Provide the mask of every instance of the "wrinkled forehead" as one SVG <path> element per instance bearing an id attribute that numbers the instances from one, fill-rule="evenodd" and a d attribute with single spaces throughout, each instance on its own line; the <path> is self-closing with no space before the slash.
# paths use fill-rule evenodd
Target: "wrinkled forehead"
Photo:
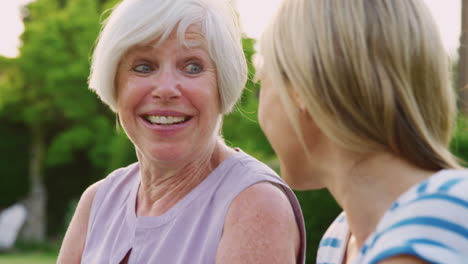
<path id="1" fill-rule="evenodd" d="M 143 47 L 144 46 L 150 46 L 156 48 L 162 45 L 168 40 L 177 40 L 178 44 L 187 48 L 199 48 L 207 50 L 207 44 L 205 36 L 201 29 L 200 25 L 190 25 L 184 30 L 179 27 L 174 30 L 168 34 L 164 34 L 153 39 L 148 43 L 144 43 Z"/>
<path id="2" fill-rule="evenodd" d="M 188 48 L 198 47 L 201 48 L 207 48 L 206 38 L 199 25 L 192 25 L 188 27 L 186 31 L 181 33 L 176 36 L 178 38 L 179 42 L 186 46 Z"/>
<path id="3" fill-rule="evenodd" d="M 175 46 L 187 50 L 197 50 L 207 55 L 211 60 L 211 54 L 210 54 L 205 36 L 200 29 L 199 25 L 192 25 L 186 28 L 185 33 L 181 30 L 175 29 L 171 32 L 167 34 L 162 34 L 161 36 L 153 38 L 148 41 L 135 45 L 129 48 L 124 54 L 121 60 L 123 61 L 131 57 L 141 53 L 150 52 L 156 50 L 167 42 L 171 40 L 171 47 L 174 43 Z"/>

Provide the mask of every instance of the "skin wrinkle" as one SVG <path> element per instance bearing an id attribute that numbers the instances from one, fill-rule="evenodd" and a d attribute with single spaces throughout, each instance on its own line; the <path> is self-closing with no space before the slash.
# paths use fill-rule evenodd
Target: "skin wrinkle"
<path id="1" fill-rule="evenodd" d="M 120 175 L 121 170 L 116 171 L 121 180 L 140 180 L 140 186 L 136 193 L 135 212 L 136 216 L 156 216 L 182 209 L 176 204 L 198 186 L 224 160 L 236 151 L 226 146 L 220 134 L 223 115 L 229 113 L 240 97 L 247 80 L 248 68 L 242 48 L 241 32 L 236 24 L 235 11 L 224 8 L 225 3 L 215 3 L 211 1 L 176 1 L 172 4 L 137 0 L 141 2 L 125 1 L 118 5 L 106 21 L 94 49 L 88 86 L 117 114 L 122 127 L 135 148 L 139 164 L 134 164 L 132 174 Z M 274 185 L 257 181 L 257 177 L 247 179 L 253 184 L 245 189 L 244 182 L 237 182 L 227 194 L 245 199 L 229 217 L 216 217 L 220 212 L 226 214 L 232 210 L 226 206 L 236 207 L 236 201 L 229 200 L 230 204 L 214 205 L 213 214 L 204 215 L 204 211 L 194 212 L 194 216 L 203 221 L 208 217 L 214 228 L 226 231 L 221 238 L 212 233 L 211 225 L 208 233 L 196 226 L 192 234 L 195 240 L 184 241 L 191 244 L 189 249 L 185 243 L 175 245 L 188 254 L 190 250 L 207 249 L 195 253 L 205 260 L 222 257 L 222 264 L 261 263 L 295 263 L 295 256 L 303 257 L 301 242 L 303 227 L 300 210 L 294 212 L 298 205 L 293 193 L 286 189 L 287 194 Z M 83 209 L 77 211 L 64 239 L 60 263 L 80 263 L 82 254 L 86 259 L 98 258 L 104 261 L 115 252 L 116 239 L 135 230 L 112 230 L 107 221 L 123 223 L 124 219 L 109 218 L 107 214 L 110 210 L 100 212 L 93 224 L 104 223 L 104 230 L 96 227 L 97 233 L 87 232 L 83 226 L 87 225 L 92 201 L 98 188 L 98 184 L 84 193 L 78 207 Z M 143 257 L 146 253 L 152 259 L 169 257 L 179 261 L 188 256 L 152 250 L 152 242 L 144 240 L 145 245 L 135 253 Z M 93 247 L 85 252 L 83 246 L 88 237 L 98 243 L 102 242 L 101 230 L 107 240 L 97 248 Z M 249 171 L 244 175 L 239 171 L 229 171 L 229 177 L 247 176 L 264 171 Z M 182 232 L 177 220 L 168 232 Z M 232 219 L 238 221 L 235 230 L 225 223 Z M 198 235 L 215 239 L 199 244 Z M 269 175 L 257 175 L 266 181 L 277 182 Z M 110 200 L 107 209 L 122 205 Z M 256 229 L 256 237 L 244 231 Z M 110 197 L 125 195 L 116 190 Z M 263 166 L 257 160 L 251 167 Z M 206 191 L 197 188 L 192 194 Z M 142 238 L 152 236 L 149 232 L 143 234 Z M 161 116 L 176 116 L 177 118 L 161 118 Z M 249 154 L 239 153 L 240 159 Z M 107 245 L 113 248 L 111 252 L 106 250 Z M 178 125 L 167 125 L 172 120 Z M 231 263 L 236 256 L 243 257 Z M 217 192 L 211 199 L 218 199 Z M 248 214 L 255 214 L 251 219 Z"/>
<path id="2" fill-rule="evenodd" d="M 217 152 L 213 150 L 213 156 L 208 153 L 202 158 L 193 162 L 189 163 L 183 168 L 179 170 L 173 170 L 167 173 L 163 176 L 153 173 L 159 170 L 152 167 L 151 164 L 144 163 L 145 159 L 140 159 L 141 173 L 142 177 L 141 182 L 140 191 L 137 198 L 137 215 L 158 216 L 164 213 L 189 193 L 205 179 L 221 162 L 219 157 L 215 157 Z M 139 151 L 137 155 L 141 155 Z"/>
<path id="3" fill-rule="evenodd" d="M 119 108 L 124 112 L 120 115 L 123 122 L 123 126 L 135 146 L 141 169 L 141 184 L 137 198 L 137 215 L 154 216 L 160 215 L 167 211 L 203 181 L 226 157 L 235 152 L 226 147 L 218 137 L 221 121 L 220 105 L 219 100 L 212 100 L 219 97 L 216 73 L 214 65 L 202 40 L 202 35 L 196 32 L 197 27 L 189 27 L 186 37 L 190 46 L 181 43 L 174 32 L 161 44 L 157 39 L 147 45 L 137 46 L 129 50 L 124 57 L 120 66 L 117 78 L 119 94 L 118 100 Z M 185 127 L 183 132 L 170 137 L 160 136 L 151 132 L 141 124 L 139 115 L 149 110 L 165 108 L 184 113 L 192 118 L 189 122 L 190 134 Z M 185 72 L 185 65 L 192 61 L 201 64 L 201 71 L 194 74 Z M 147 64 L 150 71 L 141 73 L 135 71 L 135 66 Z M 205 104 L 207 100 L 214 103 Z"/>

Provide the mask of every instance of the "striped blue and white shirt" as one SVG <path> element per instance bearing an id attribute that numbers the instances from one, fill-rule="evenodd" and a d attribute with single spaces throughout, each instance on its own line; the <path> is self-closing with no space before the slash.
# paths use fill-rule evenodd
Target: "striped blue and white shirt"
<path id="1" fill-rule="evenodd" d="M 468 264 L 468 170 L 441 170 L 421 183 L 411 188 L 399 197 L 381 219 L 373 233 L 368 237 L 356 258 L 353 262 L 357 264 L 366 263 L 376 263 L 396 255 L 412 255 L 431 263 Z M 350 234 L 346 216 L 343 212 L 335 220 L 324 235 L 319 246 L 317 257 L 317 264 L 342 264 Z"/>

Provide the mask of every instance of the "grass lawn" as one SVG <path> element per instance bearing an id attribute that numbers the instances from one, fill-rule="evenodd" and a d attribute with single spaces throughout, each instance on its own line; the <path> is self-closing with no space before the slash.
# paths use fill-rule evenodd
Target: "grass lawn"
<path id="1" fill-rule="evenodd" d="M 17 252 L 19 253 L 0 253 L 0 264 L 55 264 L 57 256 L 55 254 L 47 253 L 21 253 Z"/>

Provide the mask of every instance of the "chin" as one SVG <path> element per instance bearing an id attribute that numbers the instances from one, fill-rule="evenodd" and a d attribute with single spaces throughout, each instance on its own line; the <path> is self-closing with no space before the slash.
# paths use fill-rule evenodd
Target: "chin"
<path id="1" fill-rule="evenodd" d="M 139 151 L 144 156 L 143 158 L 147 160 L 151 160 L 161 162 L 170 162 L 168 163 L 174 162 L 181 159 L 185 159 L 185 158 L 187 154 L 187 150 L 184 150 L 186 149 L 175 146 L 169 146 L 163 147 L 159 146 L 155 146 L 155 147 L 143 149 Z"/>

